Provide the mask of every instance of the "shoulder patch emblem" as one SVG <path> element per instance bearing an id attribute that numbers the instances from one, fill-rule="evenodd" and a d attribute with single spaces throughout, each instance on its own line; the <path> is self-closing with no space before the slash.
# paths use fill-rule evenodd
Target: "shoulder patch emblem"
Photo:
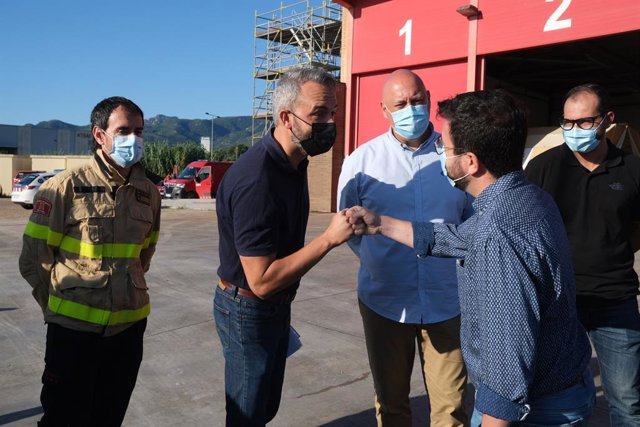
<path id="1" fill-rule="evenodd" d="M 135 195 L 137 201 L 146 205 L 151 205 L 150 194 L 147 192 L 137 189 L 136 190 Z"/>
<path id="2" fill-rule="evenodd" d="M 33 209 L 33 213 L 42 215 L 49 218 L 51 210 L 52 206 L 51 202 L 48 200 L 43 198 L 39 198 L 34 202 Z"/>

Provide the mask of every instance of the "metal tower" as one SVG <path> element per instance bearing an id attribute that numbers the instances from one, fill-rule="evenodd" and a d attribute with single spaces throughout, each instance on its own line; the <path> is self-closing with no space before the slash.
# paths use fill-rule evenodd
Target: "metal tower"
<path id="1" fill-rule="evenodd" d="M 252 124 L 252 144 L 259 140 L 265 131 L 269 129 L 273 123 L 271 104 L 272 95 L 279 77 L 289 67 L 300 64 L 311 64 L 322 67 L 338 76 L 340 67 L 341 29 L 342 7 L 327 0 L 305 0 L 286 5 L 282 1 L 279 8 L 265 13 L 256 12 L 254 38 L 254 86 Z"/>

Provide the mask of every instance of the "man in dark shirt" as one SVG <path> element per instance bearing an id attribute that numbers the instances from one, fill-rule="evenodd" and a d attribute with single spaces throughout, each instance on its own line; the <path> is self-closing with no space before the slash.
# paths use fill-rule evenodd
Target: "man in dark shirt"
<path id="1" fill-rule="evenodd" d="M 381 234 L 413 247 L 418 257 L 430 255 L 456 257 L 461 314 L 461 344 L 470 379 L 476 390 L 472 427 L 516 426 L 585 426 L 595 403 L 595 388 L 588 368 L 590 350 L 586 333 L 576 318 L 574 277 L 569 245 L 559 212 L 550 196 L 526 180 L 521 165 L 527 128 L 524 112 L 506 92 L 499 90 L 466 93 L 439 103 L 439 115 L 443 118 L 442 137 L 435 143 L 446 174 L 456 185 L 476 198 L 473 204 L 475 214 L 460 225 L 425 222 L 409 222 L 375 214 L 360 207 L 353 208 L 346 214 L 351 218 L 357 233 Z M 365 224 L 357 225 L 360 217 Z"/>
<path id="2" fill-rule="evenodd" d="M 623 152 L 605 138 L 606 127 L 614 121 L 614 113 L 610 109 L 607 95 L 601 86 L 586 83 L 572 89 L 566 94 L 561 122 L 565 143 L 539 155 L 528 164 L 526 171 L 529 179 L 551 194 L 560 209 L 571 245 L 576 279 L 578 317 L 589 333 L 598 358 L 604 391 L 609 405 L 612 426 L 640 426 L 640 316 L 637 302 L 638 278 L 634 268 L 634 252 L 639 248 L 632 243 L 632 223 L 640 219 L 640 159 Z"/>
<path id="3" fill-rule="evenodd" d="M 337 105 L 334 78 L 323 70 L 309 66 L 298 66 L 282 75 L 273 97 L 274 127 L 254 146 L 239 158 L 226 174 L 217 193 L 216 208 L 218 217 L 220 266 L 218 270 L 219 279 L 214 301 L 214 316 L 225 359 L 226 426 L 263 426 L 276 415 L 280 401 L 289 337 L 291 305 L 302 276 L 333 248 L 348 240 L 353 231 L 343 211 L 335 214 L 326 230 L 304 247 L 304 241 L 309 209 L 309 198 L 307 184 L 307 156 L 327 152 L 334 143 L 336 132 L 333 120 Z"/>

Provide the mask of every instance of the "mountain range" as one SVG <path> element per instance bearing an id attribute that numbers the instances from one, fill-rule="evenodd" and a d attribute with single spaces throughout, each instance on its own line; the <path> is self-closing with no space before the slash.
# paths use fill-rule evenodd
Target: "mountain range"
<path id="1" fill-rule="evenodd" d="M 172 145 L 180 143 L 193 142 L 200 144 L 200 137 L 211 137 L 212 121 L 208 119 L 182 119 L 177 117 L 158 115 L 153 117 L 145 119 L 144 138 L 146 142 L 166 142 Z M 213 126 L 214 144 L 217 149 L 240 144 L 251 146 L 252 128 L 252 116 L 232 116 L 230 117 L 222 117 L 213 119 Z M 72 131 L 83 130 L 89 130 L 90 125 L 78 126 L 57 120 L 42 121 L 34 126 L 56 129 L 67 129 Z M 259 121 L 259 127 L 258 132 L 262 132 L 264 121 Z"/>

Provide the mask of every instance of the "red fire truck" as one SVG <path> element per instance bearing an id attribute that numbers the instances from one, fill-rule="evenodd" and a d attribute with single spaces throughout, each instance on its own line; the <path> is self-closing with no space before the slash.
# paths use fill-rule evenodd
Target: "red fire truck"
<path id="1" fill-rule="evenodd" d="M 210 198 L 214 198 L 221 180 L 224 174 L 233 163 L 228 161 L 218 161 L 199 160 L 189 163 L 177 177 L 164 182 L 165 194 L 165 198 L 200 198 L 205 199 Z"/>

